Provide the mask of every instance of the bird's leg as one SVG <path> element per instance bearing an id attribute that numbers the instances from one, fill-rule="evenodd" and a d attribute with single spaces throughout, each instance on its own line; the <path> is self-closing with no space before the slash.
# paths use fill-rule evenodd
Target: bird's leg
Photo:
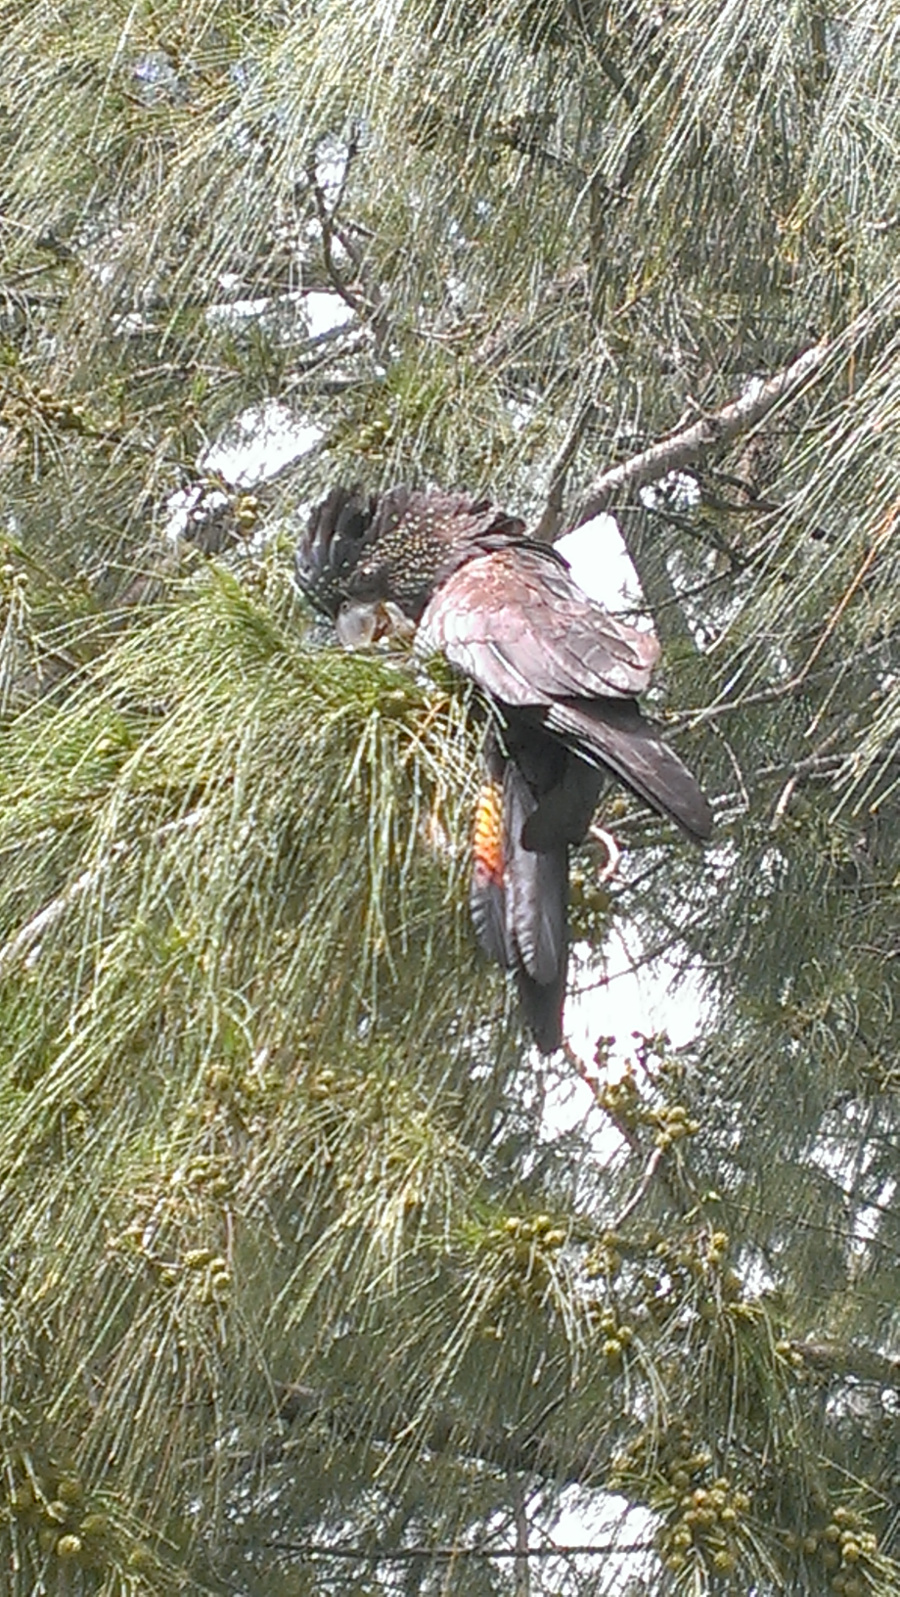
<path id="1" fill-rule="evenodd" d="M 613 835 L 595 823 L 589 829 L 589 836 L 594 840 L 602 844 L 607 854 L 607 862 L 598 875 L 598 880 L 603 883 L 611 880 L 617 871 L 621 856 L 621 850 Z"/>

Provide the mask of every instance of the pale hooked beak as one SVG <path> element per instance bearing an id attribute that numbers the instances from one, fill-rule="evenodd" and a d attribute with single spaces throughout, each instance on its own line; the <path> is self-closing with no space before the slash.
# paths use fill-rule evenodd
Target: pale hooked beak
<path id="1" fill-rule="evenodd" d="M 416 627 L 394 602 L 381 600 L 373 602 L 349 602 L 344 604 L 338 613 L 335 624 L 338 640 L 345 649 L 354 650 L 364 648 L 386 637 L 408 640 L 414 636 Z"/>

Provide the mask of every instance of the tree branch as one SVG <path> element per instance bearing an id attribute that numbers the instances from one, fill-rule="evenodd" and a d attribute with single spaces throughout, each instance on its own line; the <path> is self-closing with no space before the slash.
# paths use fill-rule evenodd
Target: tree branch
<path id="1" fill-rule="evenodd" d="M 324 263 L 331 287 L 350 309 L 367 320 L 371 319 L 373 311 L 366 298 L 357 288 L 346 281 L 334 258 L 333 245 L 335 239 L 343 243 L 336 229 L 333 215 L 328 210 L 323 191 L 316 174 L 316 154 L 312 151 L 307 164 L 307 177 L 314 199 L 320 230 Z M 354 267 L 357 263 L 351 254 Z"/>
<path id="2" fill-rule="evenodd" d="M 324 265 L 334 291 L 357 315 L 373 329 L 377 348 L 383 345 L 387 330 L 387 313 L 383 294 L 376 285 L 366 283 L 362 253 L 355 241 L 351 239 L 348 229 L 340 225 L 337 215 L 344 193 L 351 166 L 358 151 L 359 135 L 355 128 L 348 143 L 344 171 L 336 199 L 329 209 L 318 175 L 316 147 L 311 151 L 307 162 L 306 175 L 313 198 L 320 229 Z M 334 253 L 335 240 L 342 246 L 356 274 L 357 282 L 349 283 L 337 264 Z"/>
<path id="3" fill-rule="evenodd" d="M 421 1445 L 427 1452 L 475 1459 L 511 1475 L 534 1475 L 560 1485 L 579 1485 L 593 1490 L 605 1486 L 609 1467 L 606 1445 L 594 1440 L 576 1448 L 551 1436 L 544 1427 L 548 1419 L 570 1396 L 567 1392 L 551 1403 L 520 1435 L 510 1435 L 487 1427 L 461 1428 L 456 1417 L 439 1412 L 422 1432 Z M 335 1435 L 357 1436 L 359 1423 L 350 1404 L 299 1382 L 279 1389 L 278 1416 L 284 1425 L 307 1424 L 313 1416 L 326 1420 Z M 376 1416 L 367 1415 L 365 1435 L 390 1447 L 401 1438 L 406 1442 L 414 1426 L 407 1413 L 399 1404 L 385 1403 Z"/>
<path id="4" fill-rule="evenodd" d="M 900 1358 L 883 1355 L 873 1350 L 834 1342 L 795 1340 L 790 1343 L 791 1351 L 799 1356 L 806 1367 L 828 1374 L 900 1390 Z"/>
<path id="5" fill-rule="evenodd" d="M 882 304 L 868 307 L 833 340 L 822 339 L 765 382 L 715 412 L 702 415 L 696 422 L 605 471 L 596 479 L 571 524 L 575 528 L 608 508 L 616 496 L 660 480 L 673 472 L 700 464 L 713 452 L 759 424 L 776 406 L 792 403 L 834 363 L 850 354 L 870 335 L 880 320 L 896 311 L 900 300 L 900 290 L 894 288 Z"/>
<path id="6" fill-rule="evenodd" d="M 514 1472 L 509 1476 L 513 1508 L 516 1540 L 515 1553 L 515 1597 L 530 1597 L 531 1585 L 528 1561 L 531 1551 L 529 1543 L 529 1526 L 525 1503 L 525 1498 L 521 1480 Z"/>
<path id="7" fill-rule="evenodd" d="M 604 1556 L 646 1553 L 655 1551 L 651 1541 L 590 1543 L 570 1545 L 556 1545 L 522 1548 L 493 1548 L 437 1545 L 431 1547 L 423 1545 L 381 1549 L 330 1545 L 318 1542 L 279 1541 L 267 1544 L 268 1550 L 300 1557 L 304 1556 L 354 1560 L 367 1563 L 400 1562 L 416 1559 L 451 1563 L 467 1559 L 491 1560 L 568 1558 L 574 1556 Z"/>
<path id="8" fill-rule="evenodd" d="M 543 512 L 531 536 L 540 541 L 550 543 L 558 536 L 563 522 L 565 489 L 568 474 L 585 431 L 595 411 L 593 400 L 586 400 L 578 409 L 557 455 L 551 465 L 548 490 Z"/>

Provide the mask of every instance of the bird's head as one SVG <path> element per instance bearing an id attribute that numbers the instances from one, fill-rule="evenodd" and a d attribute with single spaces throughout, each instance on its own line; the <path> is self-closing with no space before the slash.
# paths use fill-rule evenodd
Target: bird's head
<path id="1" fill-rule="evenodd" d="M 352 648 L 387 634 L 410 633 L 421 618 L 436 589 L 460 564 L 509 541 L 520 541 L 525 523 L 483 500 L 460 494 L 398 485 L 378 495 L 366 496 L 359 486 L 335 488 L 313 511 L 297 550 L 295 570 L 299 587 L 313 603 L 336 621 L 342 641 Z"/>
<path id="2" fill-rule="evenodd" d="M 297 549 L 294 566 L 298 585 L 312 603 L 336 620 L 346 605 L 389 606 L 412 622 L 417 621 L 430 597 L 438 570 L 446 556 L 443 519 L 433 509 L 429 497 L 401 485 L 378 495 L 366 496 L 358 486 L 334 488 L 312 513 Z"/>
<path id="3" fill-rule="evenodd" d="M 407 596 L 407 604 L 394 598 L 401 553 L 413 554 L 414 542 L 405 529 L 398 533 L 409 499 L 409 490 L 400 486 L 381 496 L 367 496 L 358 485 L 351 488 L 336 487 L 314 508 L 295 554 L 295 574 L 299 588 L 312 603 L 334 621 L 339 641 L 348 649 L 360 648 L 389 636 L 407 640 L 415 633 L 415 621 L 428 594 Z"/>

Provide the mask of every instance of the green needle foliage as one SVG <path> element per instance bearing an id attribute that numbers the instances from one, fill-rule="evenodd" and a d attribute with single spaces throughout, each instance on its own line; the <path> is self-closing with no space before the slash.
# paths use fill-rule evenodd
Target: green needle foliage
<path id="1" fill-rule="evenodd" d="M 685 0 L 521 0 L 496 6 L 221 0 L 9 4 L 0 63 L 0 479 L 0 1589 L 11 1597 L 173 1594 L 741 1597 L 891 1597 L 900 1583 L 898 972 L 900 659 L 898 181 L 900 102 L 896 0 Z M 466 853 L 483 707 L 437 665 L 388 648 L 347 656 L 289 588 L 290 554 L 309 502 L 335 480 L 436 482 L 488 492 L 557 535 L 603 487 L 603 472 L 672 437 L 695 441 L 610 500 L 665 648 L 654 710 L 715 799 L 717 835 L 705 857 L 612 791 L 601 814 L 628 848 L 618 878 L 601 886 L 593 843 L 573 860 L 573 976 L 588 992 L 595 1051 L 539 1064 L 523 1038 L 504 979 L 478 958 L 468 918 Z M 610 1069 L 602 978 L 608 938 L 619 930 L 663 982 L 690 973 L 704 995 L 694 1043 L 677 1052 L 635 1015 L 630 1064 Z M 722 412 L 812 350 L 805 383 L 734 434 Z M 309 429 L 285 467 L 259 464 L 261 435 L 288 424 Z"/>

